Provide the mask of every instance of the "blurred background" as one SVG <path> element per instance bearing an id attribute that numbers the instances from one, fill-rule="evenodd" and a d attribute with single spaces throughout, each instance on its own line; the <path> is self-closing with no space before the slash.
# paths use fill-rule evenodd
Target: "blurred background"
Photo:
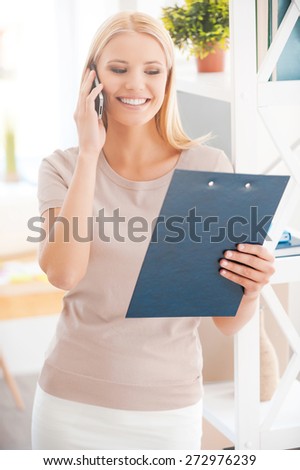
<path id="1" fill-rule="evenodd" d="M 0 0 L 0 64 L 1 144 L 5 143 L 5 133 L 8 127 L 14 131 L 17 168 L 24 181 L 36 182 L 38 165 L 42 157 L 49 154 L 57 147 L 64 148 L 76 144 L 76 135 L 73 117 L 82 69 L 91 39 L 99 26 L 106 17 L 116 12 L 119 8 L 119 0 L 107 2 L 96 0 L 46 0 L 42 1 L 30 0 L 23 2 L 19 0 Z M 5 169 L 5 145 L 0 145 L 0 165 L 2 176 Z"/>

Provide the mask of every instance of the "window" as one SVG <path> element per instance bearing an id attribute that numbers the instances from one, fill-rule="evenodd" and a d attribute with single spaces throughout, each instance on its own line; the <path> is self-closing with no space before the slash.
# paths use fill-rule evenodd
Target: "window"
<path id="1" fill-rule="evenodd" d="M 58 147 L 65 148 L 76 144 L 77 140 L 73 115 L 76 104 L 81 71 L 90 41 L 97 28 L 107 16 L 117 11 L 119 1 L 102 2 L 98 0 L 45 0 L 41 2 L 37 0 L 9 0 L 0 0 L 0 99 L 1 103 L 0 120 L 0 176 L 5 170 L 5 135 L 8 122 L 14 133 L 17 164 L 18 169 L 23 179 L 35 182 L 40 161 Z"/>
<path id="2" fill-rule="evenodd" d="M 150 2 L 143 0 L 111 0 L 107 2 L 96 0 L 29 0 L 25 2 L 21 0 L 0 0 L 0 99 L 1 103 L 0 120 L 0 177 L 5 171 L 5 134 L 8 121 L 14 132 L 17 164 L 18 171 L 23 179 L 36 182 L 39 164 L 42 158 L 50 154 L 57 148 L 66 148 L 77 144 L 76 128 L 73 116 L 76 105 L 82 69 L 91 40 L 101 23 L 109 16 L 120 10 L 130 9 L 143 11 L 157 17 L 161 16 L 161 7 L 175 2 L 164 0 Z"/>

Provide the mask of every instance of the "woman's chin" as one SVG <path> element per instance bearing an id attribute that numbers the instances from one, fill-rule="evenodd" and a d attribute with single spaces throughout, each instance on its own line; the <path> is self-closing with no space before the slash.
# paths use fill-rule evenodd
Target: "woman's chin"
<path id="1" fill-rule="evenodd" d="M 154 115 L 142 116 L 134 116 L 127 113 L 125 116 L 123 115 L 118 114 L 118 116 L 107 113 L 108 117 L 108 124 L 113 121 L 115 125 L 116 124 L 117 124 L 128 127 L 137 127 L 144 126 L 154 119 Z"/>

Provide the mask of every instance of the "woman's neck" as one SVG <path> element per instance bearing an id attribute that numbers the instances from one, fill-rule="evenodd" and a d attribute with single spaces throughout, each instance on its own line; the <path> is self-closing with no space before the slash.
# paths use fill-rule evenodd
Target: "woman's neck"
<path id="1" fill-rule="evenodd" d="M 172 147 L 162 139 L 158 132 L 154 121 L 144 126 L 126 127 L 128 126 L 108 126 L 106 141 L 103 150 L 106 158 L 111 167 L 118 173 L 127 178 L 139 180 L 153 179 L 158 177 L 172 169 L 175 164 L 180 152 Z"/>

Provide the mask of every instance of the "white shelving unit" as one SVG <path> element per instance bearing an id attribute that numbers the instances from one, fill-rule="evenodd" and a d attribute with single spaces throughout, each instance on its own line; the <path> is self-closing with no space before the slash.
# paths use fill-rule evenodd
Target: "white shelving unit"
<path id="1" fill-rule="evenodd" d="M 280 126 L 272 117 L 272 107 L 291 103 L 300 105 L 300 81 L 272 82 L 268 81 L 283 48 L 300 14 L 300 0 L 292 0 L 291 5 L 257 74 L 256 69 L 256 21 L 255 0 L 230 0 L 230 70 L 222 74 L 197 74 L 190 63 L 184 70 L 177 68 L 177 90 L 231 103 L 231 139 L 233 163 L 237 172 L 256 173 L 256 158 L 258 145 L 256 128 L 259 114 L 265 126 L 292 176 L 287 194 L 288 202 L 281 205 L 279 222 L 273 230 L 272 242 L 269 248 L 274 248 L 300 196 L 300 164 L 281 133 Z M 294 311 L 285 312 L 271 285 L 267 285 L 263 290 L 262 295 L 289 343 L 292 352 L 290 360 L 271 401 L 259 403 L 259 312 L 234 338 L 234 383 L 214 383 L 205 385 L 204 410 L 205 418 L 231 440 L 237 449 L 280 449 L 300 447 L 300 383 L 297 379 L 300 369 L 300 321 L 295 327 L 291 320 L 299 316 L 295 310 L 298 303 L 294 298 L 290 303 Z M 295 286 L 300 282 L 300 256 L 276 258 L 276 272 L 272 278 L 272 284 L 285 283 Z"/>
<path id="2" fill-rule="evenodd" d="M 231 103 L 231 99 L 230 72 L 216 73 L 204 73 L 198 74 L 195 68 L 195 64 L 177 67 L 177 89 L 184 92 L 219 100 Z"/>
<path id="3" fill-rule="evenodd" d="M 299 436 L 298 432 L 300 419 L 300 409 L 295 409 L 295 403 L 299 402 L 300 390 L 300 383 L 295 381 L 285 397 L 285 399 L 273 425 L 271 434 L 269 430 L 264 430 L 260 431 L 260 449 L 294 448 L 299 446 Z M 234 443 L 236 439 L 235 423 L 234 388 L 233 382 L 224 382 L 222 383 L 212 384 L 206 385 L 205 414 L 206 419 Z M 269 415 L 271 407 L 271 402 L 264 402 L 260 404 L 258 418 L 260 427 L 262 427 L 265 420 Z"/>

